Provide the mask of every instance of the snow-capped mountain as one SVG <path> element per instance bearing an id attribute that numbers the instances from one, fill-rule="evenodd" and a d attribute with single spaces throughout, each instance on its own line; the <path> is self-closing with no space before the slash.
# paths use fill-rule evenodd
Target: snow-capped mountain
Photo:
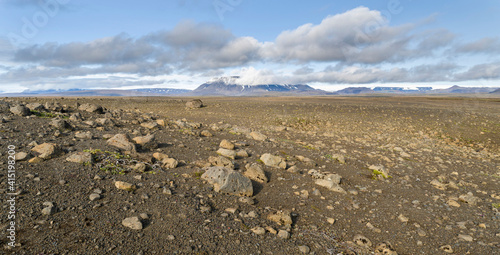
<path id="1" fill-rule="evenodd" d="M 244 85 L 238 84 L 238 79 L 241 77 L 235 76 L 231 76 L 229 77 L 224 77 L 212 79 L 208 82 L 203 84 L 188 94 L 195 96 L 254 96 L 277 95 L 324 95 L 329 93 L 322 90 L 314 89 L 308 85 L 274 84 L 250 85 Z"/>

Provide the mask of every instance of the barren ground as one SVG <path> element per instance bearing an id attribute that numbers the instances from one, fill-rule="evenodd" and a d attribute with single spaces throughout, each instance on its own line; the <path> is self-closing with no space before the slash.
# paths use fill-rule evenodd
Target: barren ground
<path id="1" fill-rule="evenodd" d="M 202 98 L 205 108 L 185 109 L 186 98 L 0 98 L 0 103 L 11 107 L 20 103 L 57 103 L 63 108 L 37 112 L 27 117 L 18 116 L 0 107 L 1 174 L 1 192 L 7 195 L 7 146 L 14 145 L 17 152 L 27 152 L 26 160 L 17 160 L 16 248 L 7 246 L 8 205 L 3 199 L 1 219 L 2 234 L 0 254 L 303 254 L 490 254 L 500 254 L 500 98 L 414 97 L 342 97 L 266 98 Z M 258 163 L 265 172 L 269 182 L 252 181 L 253 191 L 252 201 L 241 201 L 239 196 L 215 192 L 213 186 L 201 178 L 210 157 L 215 157 L 223 138 L 236 145 L 236 150 L 244 150 L 250 155 L 231 159 L 236 171 L 244 174 L 247 163 Z M 107 144 L 107 139 L 117 134 L 127 134 L 131 138 L 154 134 L 156 146 L 129 153 Z M 158 165 L 152 156 L 157 151 L 179 161 L 174 169 L 156 168 L 141 172 L 132 169 L 131 163 L 143 162 L 149 166 Z M 32 148 L 43 143 L 51 143 L 60 147 L 60 153 L 39 162 L 27 162 L 38 155 Z M 333 191 L 315 183 L 329 174 L 339 174 L 342 178 L 339 186 L 344 192 Z M 99 155 L 125 158 L 117 172 L 101 168 Z M 265 165 L 260 157 L 267 153 L 286 159 L 287 169 L 280 169 Z M 282 211 L 290 214 L 294 223 L 287 227 L 268 219 L 268 215 Z M 85 151 L 92 152 L 93 163 L 73 163 L 65 159 L 72 154 Z M 106 108 L 102 114 L 78 110 L 77 104 L 92 103 Z M 122 224 L 124 218 L 141 216 L 142 230 L 131 229 Z M 137 190 L 127 191 L 115 188 L 115 180 L 136 184 Z M 65 120 L 72 128 L 59 128 L 49 125 L 56 119 Z M 268 138 L 262 141 L 251 138 L 250 131 L 259 132 Z M 272 231 L 287 230 L 290 238 L 281 238 Z M 54 212 L 43 214 L 47 202 L 53 202 Z M 392 249 L 381 249 L 380 243 L 390 243 Z M 81 113 L 82 120 L 69 119 L 76 113 Z M 101 193 L 96 200 L 88 199 L 92 193 Z M 145 127 L 144 123 L 161 123 L 155 127 Z M 258 226 L 266 229 L 265 233 L 255 233 Z M 105 118 L 113 122 L 90 123 Z M 80 135 L 90 131 L 88 138 Z"/>

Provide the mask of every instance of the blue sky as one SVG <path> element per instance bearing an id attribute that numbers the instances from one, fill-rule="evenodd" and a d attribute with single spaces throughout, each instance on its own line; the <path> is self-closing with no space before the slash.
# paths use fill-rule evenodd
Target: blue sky
<path id="1" fill-rule="evenodd" d="M 466 1 L 387 0 L 381 1 L 327 1 L 195 0 L 103 1 L 85 0 L 0 0 L 0 91 L 9 92 L 52 89 L 166 87 L 192 89 L 216 76 L 241 75 L 240 82 L 246 84 L 285 83 L 301 83 L 332 91 L 351 86 L 401 86 L 410 87 L 423 86 L 446 87 L 456 84 L 464 86 L 500 86 L 500 37 L 497 26 L 500 22 L 500 2 L 492 0 L 474 2 Z"/>

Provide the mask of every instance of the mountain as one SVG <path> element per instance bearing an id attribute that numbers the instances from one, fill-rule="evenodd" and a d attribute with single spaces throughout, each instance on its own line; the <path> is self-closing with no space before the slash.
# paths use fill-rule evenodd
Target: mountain
<path id="1" fill-rule="evenodd" d="M 365 87 L 350 87 L 343 89 L 336 92 L 336 93 L 341 95 L 350 94 L 359 94 L 374 93 L 372 89 Z"/>
<path id="2" fill-rule="evenodd" d="M 8 93 L 0 94 L 0 96 L 16 97 L 37 96 L 66 96 L 89 97 L 94 97 L 98 96 L 103 97 L 116 97 L 123 96 L 127 97 L 150 96 L 177 96 L 192 91 L 190 90 L 181 89 L 159 88 L 151 88 L 149 89 L 143 89 L 121 90 L 113 90 L 105 89 L 87 90 L 75 89 L 63 91 L 59 90 L 28 91 L 28 90 L 21 93 Z"/>
<path id="3" fill-rule="evenodd" d="M 438 89 L 430 91 L 432 93 L 437 93 L 456 94 L 472 94 L 489 93 L 495 90 L 497 88 L 487 87 L 462 87 L 455 85 L 451 87 L 446 89 Z"/>
<path id="4" fill-rule="evenodd" d="M 291 96 L 296 95 L 327 95 L 332 93 L 310 87 L 309 85 L 297 84 L 299 85 L 279 84 L 246 85 L 237 84 L 239 77 L 237 76 L 230 77 L 223 77 L 215 79 L 201 85 L 191 92 L 184 94 L 187 96 L 280 96 L 287 95 Z"/>
<path id="5" fill-rule="evenodd" d="M 500 94 L 500 88 L 495 90 L 491 92 L 489 93 L 491 94 Z"/>

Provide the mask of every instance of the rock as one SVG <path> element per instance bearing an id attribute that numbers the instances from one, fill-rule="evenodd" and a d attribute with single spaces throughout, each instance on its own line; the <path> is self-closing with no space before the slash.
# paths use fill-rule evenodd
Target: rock
<path id="1" fill-rule="evenodd" d="M 111 119 L 107 118 L 99 118 L 94 121 L 101 126 L 106 126 L 111 127 L 115 126 L 114 120 L 113 122 Z"/>
<path id="2" fill-rule="evenodd" d="M 124 134 L 116 134 L 116 135 L 109 139 L 107 142 L 108 145 L 112 146 L 125 151 L 135 152 L 137 150 L 136 149 L 135 145 L 131 142 L 130 141 L 128 135 Z"/>
<path id="3" fill-rule="evenodd" d="M 56 213 L 56 207 L 54 206 L 48 206 L 42 209 L 42 214 L 45 215 L 51 215 L 55 213 Z"/>
<path id="4" fill-rule="evenodd" d="M 266 136 L 259 132 L 254 131 L 249 134 L 249 136 L 255 140 L 262 141 L 263 141 L 267 140 L 267 136 Z"/>
<path id="5" fill-rule="evenodd" d="M 471 242 L 473 241 L 473 237 L 469 235 L 459 234 L 458 237 L 459 239 L 464 241 Z"/>
<path id="6" fill-rule="evenodd" d="M 222 148 L 221 148 L 216 152 L 220 155 L 228 158 L 235 159 L 236 157 L 236 151 Z"/>
<path id="7" fill-rule="evenodd" d="M 236 156 L 239 158 L 244 158 L 249 157 L 249 155 L 247 151 L 245 150 L 240 150 L 236 152 Z"/>
<path id="8" fill-rule="evenodd" d="M 136 188 L 136 186 L 130 183 L 120 181 L 116 181 L 115 183 L 115 187 L 122 190 L 130 191 L 134 191 Z"/>
<path id="9" fill-rule="evenodd" d="M 359 235 L 354 236 L 353 241 L 355 244 L 366 248 L 371 248 L 372 244 L 372 242 L 367 238 L 363 236 L 358 234 Z"/>
<path id="10" fill-rule="evenodd" d="M 87 163 L 91 163 L 93 160 L 92 154 L 89 152 L 77 152 L 71 155 L 66 158 L 66 161 L 77 163 L 82 163 L 80 164 Z"/>
<path id="11" fill-rule="evenodd" d="M 375 255 L 397 255 L 397 253 L 390 243 L 388 242 L 383 242 L 379 244 L 378 244 L 375 249 Z"/>
<path id="12" fill-rule="evenodd" d="M 85 132 L 76 132 L 75 134 L 75 138 L 82 139 L 92 139 L 93 137 L 91 132 L 89 131 Z"/>
<path id="13" fill-rule="evenodd" d="M 235 146 L 233 143 L 225 139 L 224 139 L 220 142 L 219 147 L 222 148 L 230 150 L 234 150 Z"/>
<path id="14" fill-rule="evenodd" d="M 163 160 L 162 161 L 162 167 L 166 168 L 167 169 L 172 169 L 177 167 L 178 165 L 178 161 L 176 159 L 172 158 L 167 158 Z"/>
<path id="15" fill-rule="evenodd" d="M 330 174 L 326 176 L 325 175 L 324 179 L 319 179 L 315 181 L 316 184 L 323 187 L 327 188 L 332 191 L 342 193 L 346 193 L 346 191 L 342 188 L 340 186 L 341 179 L 342 177 L 340 175 L 336 174 Z"/>
<path id="16" fill-rule="evenodd" d="M 239 200 L 239 202 L 244 203 L 251 205 L 255 204 L 255 202 L 253 198 L 249 197 L 240 197 Z"/>
<path id="17" fill-rule="evenodd" d="M 100 199 L 101 197 L 99 194 L 93 193 L 89 195 L 89 199 L 92 201 L 94 201 Z"/>
<path id="18" fill-rule="evenodd" d="M 210 206 L 200 206 L 200 212 L 205 213 L 210 213 L 212 209 Z"/>
<path id="19" fill-rule="evenodd" d="M 70 121 L 76 121 L 74 122 L 83 121 L 83 117 L 82 117 L 81 113 L 77 112 L 72 114 L 71 114 L 69 118 Z"/>
<path id="20" fill-rule="evenodd" d="M 10 107 L 10 112 L 14 114 L 14 115 L 23 116 L 27 116 L 31 114 L 30 109 L 26 107 L 23 105 L 15 105 L 17 106 Z"/>
<path id="21" fill-rule="evenodd" d="M 203 137 L 212 137 L 213 135 L 210 131 L 206 130 L 202 130 L 204 131 L 201 131 L 200 135 Z"/>
<path id="22" fill-rule="evenodd" d="M 57 112 L 61 112 L 63 111 L 63 107 L 60 103 L 56 102 L 46 102 L 44 105 L 47 110 Z"/>
<path id="23" fill-rule="evenodd" d="M 459 196 L 459 200 L 466 203 L 470 205 L 477 205 L 477 203 L 481 201 L 481 199 L 477 197 L 474 196 L 472 192 L 469 192 L 465 195 L 463 195 Z"/>
<path id="24" fill-rule="evenodd" d="M 274 213 L 269 214 L 267 218 L 267 219 L 275 222 L 279 225 L 283 225 L 289 227 L 291 226 L 293 222 L 291 217 L 291 213 L 289 211 L 285 210 L 283 211 L 278 211 Z"/>
<path id="25" fill-rule="evenodd" d="M 216 157 L 210 156 L 208 159 L 209 163 L 214 166 L 218 166 L 225 167 L 230 169 L 234 169 L 234 165 L 232 161 L 222 156 L 218 156 Z"/>
<path id="26" fill-rule="evenodd" d="M 309 254 L 310 250 L 310 248 L 308 246 L 304 245 L 300 246 L 298 246 L 299 252 L 301 252 L 303 254 Z"/>
<path id="27" fill-rule="evenodd" d="M 331 155 L 331 157 L 332 159 L 337 161 L 342 164 L 345 164 L 346 163 L 345 158 L 343 155 L 338 154 L 335 154 Z"/>
<path id="28" fill-rule="evenodd" d="M 252 180 L 263 183 L 267 183 L 268 182 L 268 178 L 266 176 L 264 171 L 259 164 L 255 163 L 251 164 L 248 164 L 245 166 L 247 170 L 243 174 Z"/>
<path id="29" fill-rule="evenodd" d="M 284 230 L 279 230 L 278 235 L 279 238 L 284 239 L 289 239 L 290 237 L 290 233 L 288 231 Z"/>
<path id="30" fill-rule="evenodd" d="M 409 219 L 402 214 L 401 213 L 398 217 L 398 218 L 400 222 L 405 223 L 409 221 Z"/>
<path id="31" fill-rule="evenodd" d="M 155 149 L 159 146 L 158 145 L 155 140 L 155 135 L 153 134 L 149 134 L 151 135 L 136 137 L 132 139 L 136 144 L 140 145 L 142 149 L 146 150 L 147 149 Z"/>
<path id="32" fill-rule="evenodd" d="M 380 180 L 383 180 L 391 177 L 389 174 L 389 170 L 384 167 L 385 166 L 377 165 L 370 165 L 369 168 L 371 170 L 374 177 Z"/>
<path id="33" fill-rule="evenodd" d="M 193 99 L 195 100 L 188 101 L 186 104 L 186 108 L 191 109 L 195 109 L 204 107 L 203 106 L 203 102 L 199 99 Z"/>
<path id="34" fill-rule="evenodd" d="M 139 164 L 138 162 L 135 166 L 131 167 L 134 171 L 141 172 L 145 172 L 147 168 L 146 164 L 141 162 Z"/>
<path id="35" fill-rule="evenodd" d="M 46 111 L 46 109 L 43 104 L 37 103 L 29 103 L 31 104 L 27 104 L 26 107 L 29 108 L 30 111 L 35 111 L 39 112 Z"/>
<path id="36" fill-rule="evenodd" d="M 449 199 L 447 202 L 447 203 L 449 206 L 458 207 L 456 208 L 460 207 L 460 205 L 457 201 L 453 199 Z"/>
<path id="37" fill-rule="evenodd" d="M 153 154 L 153 158 L 157 160 L 158 161 L 164 161 L 162 160 L 166 159 L 170 157 L 168 155 L 163 153 L 156 152 Z"/>
<path id="38" fill-rule="evenodd" d="M 328 223 L 333 225 L 334 224 L 336 220 L 333 218 L 327 218 L 327 221 Z"/>
<path id="39" fill-rule="evenodd" d="M 122 225 L 129 228 L 136 230 L 141 230 L 143 227 L 143 225 L 139 218 L 140 217 L 128 217 L 130 218 L 126 218 L 122 221 Z"/>
<path id="40" fill-rule="evenodd" d="M 28 162 L 34 164 L 39 163 L 43 161 L 43 159 L 39 157 L 33 157 L 35 158 L 31 158 Z"/>
<path id="41" fill-rule="evenodd" d="M 43 143 L 43 144 L 35 146 L 35 147 L 31 149 L 33 151 L 39 154 L 38 157 L 42 159 L 49 159 L 58 155 L 60 151 L 58 146 L 56 144 L 50 143 Z"/>
<path id="42" fill-rule="evenodd" d="M 15 159 L 18 161 L 23 161 L 27 159 L 28 157 L 28 153 L 23 152 L 19 152 L 15 154 Z"/>
<path id="43" fill-rule="evenodd" d="M 160 125 L 156 122 L 144 122 L 146 123 L 141 123 L 141 126 L 149 129 L 153 129 L 159 126 Z"/>
<path id="44" fill-rule="evenodd" d="M 286 165 L 285 159 L 279 156 L 274 156 L 268 153 L 261 155 L 260 159 L 264 164 L 268 166 L 282 169 L 286 169 L 287 163 Z"/>
<path id="45" fill-rule="evenodd" d="M 252 232 L 258 235 L 264 235 L 266 231 L 264 228 L 260 227 L 255 227 L 251 229 Z"/>
<path id="46" fill-rule="evenodd" d="M 93 104 L 88 103 L 86 104 L 80 105 L 78 108 L 78 110 L 82 111 L 86 111 L 88 112 L 102 114 L 103 112 L 103 108 L 101 106 Z"/>
<path id="47" fill-rule="evenodd" d="M 445 246 L 441 246 L 440 249 L 447 253 L 451 253 L 450 254 L 454 252 L 451 246 L 452 245 L 443 245 Z"/>
<path id="48" fill-rule="evenodd" d="M 253 196 L 253 187 L 250 179 L 244 176 L 240 173 L 228 168 L 217 166 L 205 168 L 206 172 L 200 177 L 207 181 L 214 186 L 214 190 L 217 192 L 242 196 Z"/>

